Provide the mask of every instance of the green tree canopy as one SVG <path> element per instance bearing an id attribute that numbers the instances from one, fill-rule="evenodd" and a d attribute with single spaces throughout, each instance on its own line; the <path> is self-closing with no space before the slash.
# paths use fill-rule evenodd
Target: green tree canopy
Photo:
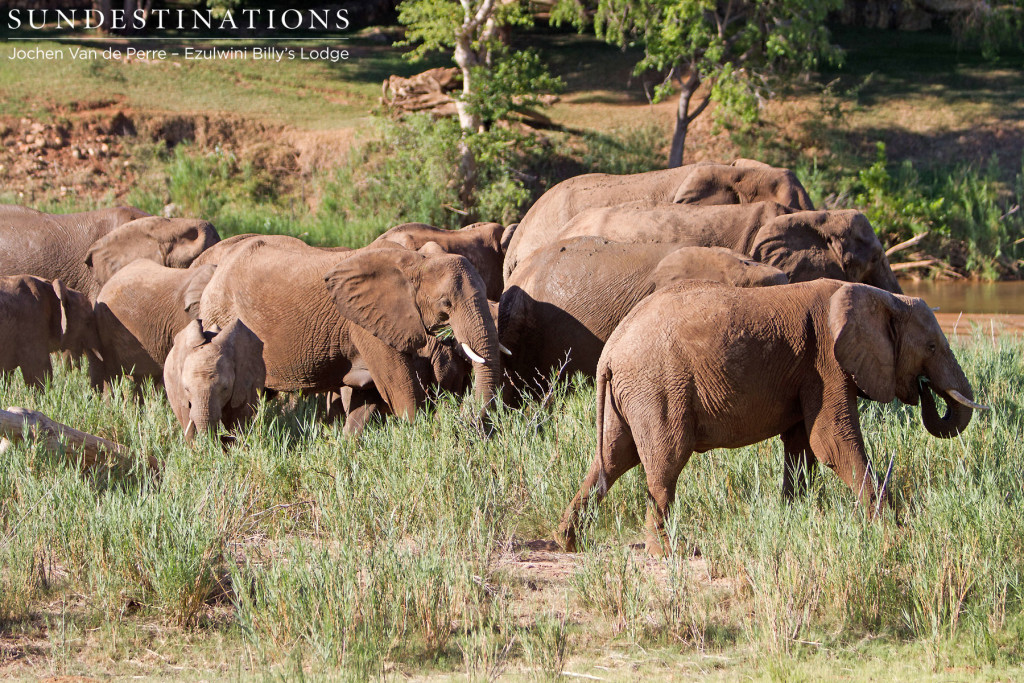
<path id="1" fill-rule="evenodd" d="M 676 124 L 669 159 L 669 167 L 681 165 L 688 126 L 714 99 L 718 104 L 716 116 L 719 121 L 753 122 L 757 119 L 760 100 L 769 96 L 781 81 L 816 67 L 823 60 L 837 60 L 841 54 L 832 44 L 824 23 L 827 13 L 841 6 L 843 0 L 598 0 L 588 3 L 583 0 L 559 0 L 553 18 L 557 22 L 571 21 L 581 29 L 592 15 L 596 36 L 618 46 L 642 45 L 645 54 L 636 66 L 635 74 L 654 69 L 665 75 L 655 92 L 656 99 L 663 99 L 678 87 L 679 95 Z M 705 98 L 693 107 L 691 103 L 702 83 L 707 86 Z"/>

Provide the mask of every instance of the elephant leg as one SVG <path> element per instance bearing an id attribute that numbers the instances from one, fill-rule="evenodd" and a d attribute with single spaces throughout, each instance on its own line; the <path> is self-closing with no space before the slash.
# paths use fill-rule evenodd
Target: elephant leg
<path id="1" fill-rule="evenodd" d="M 52 365 L 48 354 L 44 354 L 24 361 L 20 365 L 24 381 L 27 386 L 34 386 L 41 389 L 45 387 L 46 380 L 52 376 Z"/>
<path id="2" fill-rule="evenodd" d="M 817 472 L 816 460 L 811 450 L 806 428 L 802 421 L 780 435 L 784 447 L 783 478 L 782 492 L 784 499 L 791 500 L 797 496 L 806 494 Z"/>
<path id="3" fill-rule="evenodd" d="M 641 462 L 630 428 L 616 411 L 609 392 L 605 397 L 601 438 L 595 458 L 577 493 L 564 513 L 555 535 L 556 540 L 566 551 L 575 552 L 577 548 L 577 532 L 581 513 L 590 505 L 598 505 L 615 481 L 626 472 Z"/>
<path id="4" fill-rule="evenodd" d="M 647 495 L 646 532 L 645 546 L 648 552 L 656 556 L 663 556 L 669 547 L 664 525 L 675 497 L 678 478 L 693 452 L 693 426 L 688 424 L 688 420 L 681 420 L 681 438 L 672 438 L 677 429 L 658 417 L 649 424 L 637 426 L 637 433 L 644 435 L 639 440 L 639 455 L 645 471 L 648 491 Z"/>
<path id="5" fill-rule="evenodd" d="M 367 389 L 355 389 L 348 387 L 342 387 L 342 394 L 347 396 L 345 402 L 345 411 L 347 415 L 343 431 L 347 435 L 356 436 L 360 434 L 368 422 L 376 415 L 383 415 L 387 413 L 380 395 L 372 387 Z"/>
<path id="6" fill-rule="evenodd" d="M 416 411 L 425 401 L 426 393 L 419 381 L 412 363 L 409 358 L 356 325 L 352 325 L 350 331 L 351 339 L 356 346 L 372 378 L 377 391 L 392 413 L 412 422 Z"/>
<path id="7" fill-rule="evenodd" d="M 876 509 L 876 485 L 875 476 L 867 459 L 857 411 L 855 394 L 850 389 L 844 399 L 824 403 L 816 409 L 805 410 L 805 422 L 811 450 L 818 460 L 834 471 L 840 478 L 856 495 L 870 517 L 874 516 Z"/>

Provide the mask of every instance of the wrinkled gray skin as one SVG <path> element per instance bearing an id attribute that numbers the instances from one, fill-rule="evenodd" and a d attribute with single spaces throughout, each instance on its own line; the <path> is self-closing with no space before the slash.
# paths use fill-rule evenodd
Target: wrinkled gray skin
<path id="1" fill-rule="evenodd" d="M 439 340 L 430 336 L 424 357 L 417 356 L 410 359 L 417 383 L 425 392 L 434 386 L 440 391 L 461 395 L 469 389 L 473 365 L 457 348 L 454 340 Z M 329 395 L 329 402 L 337 400 L 346 417 L 344 432 L 350 435 L 358 435 L 372 417 L 391 415 L 391 409 L 372 383 L 365 386 L 343 386 L 338 393 Z M 333 406 L 329 403 L 328 419 L 332 416 Z"/>
<path id="2" fill-rule="evenodd" d="M 206 265 L 216 265 L 224 260 L 247 240 L 254 238 L 265 238 L 269 235 L 254 233 L 246 233 L 227 238 L 219 242 L 199 255 L 190 267 L 196 268 Z M 305 245 L 307 244 L 298 238 L 282 235 L 274 235 L 270 238 L 282 243 L 286 242 L 298 245 Z M 329 253 L 346 253 L 354 250 L 346 247 L 315 247 L 321 251 Z"/>
<path id="3" fill-rule="evenodd" d="M 47 214 L 23 207 L 8 205 L 0 207 L 0 275 L 30 274 L 50 280 L 59 278 L 68 286 L 95 300 L 104 282 L 118 269 L 138 258 L 147 258 L 167 266 L 186 268 L 199 253 L 220 239 L 213 226 L 204 221 L 152 217 L 135 208 L 123 207 L 72 214 Z"/>
<path id="4" fill-rule="evenodd" d="M 600 500 L 621 475 L 641 463 L 646 474 L 649 495 L 647 547 L 652 553 L 664 550 L 664 521 L 674 497 L 677 479 L 693 452 L 742 447 L 780 434 L 785 450 L 783 489 L 787 496 L 804 487 L 816 460 L 826 464 L 857 495 L 870 517 L 885 498 L 868 463 L 857 410 L 858 395 L 887 404 L 896 398 L 910 406 L 921 402 L 923 424 L 933 436 L 949 438 L 965 430 L 975 407 L 972 390 L 930 308 L 920 299 L 891 294 L 872 287 L 828 279 L 761 289 L 742 289 L 697 282 L 657 291 L 634 308 L 609 338 L 597 368 L 597 451 L 590 470 L 563 517 L 556 536 L 565 547 L 574 549 L 580 511 Z M 948 414 L 939 417 L 932 392 L 944 399 Z"/>
<path id="5" fill-rule="evenodd" d="M 634 204 L 583 211 L 563 228 L 564 238 L 590 235 L 621 242 L 671 242 L 683 245 L 728 248 L 785 272 L 792 283 L 821 278 L 831 278 L 870 284 L 895 293 L 902 291 L 891 269 L 883 247 L 866 217 L 856 210 L 812 211 L 793 211 L 773 201 L 742 205 L 697 207 L 666 205 L 644 208 Z"/>
<path id="6" fill-rule="evenodd" d="M 262 358 L 263 344 L 242 322 L 235 320 L 222 330 L 215 328 L 204 330 L 201 321 L 192 321 L 176 335 L 163 372 L 163 380 L 171 407 L 184 430 L 186 439 L 191 441 L 196 433 L 214 430 L 220 423 L 230 430 L 246 422 L 252 417 L 265 381 L 266 369 Z"/>
<path id="7" fill-rule="evenodd" d="M 387 242 L 397 244 L 407 249 L 419 250 L 429 243 L 437 244 L 443 252 L 465 256 L 484 280 L 488 299 L 496 301 L 500 298 L 503 287 L 502 268 L 506 249 L 514 231 L 514 226 L 506 228 L 497 223 L 476 223 L 458 230 L 448 230 L 421 223 L 406 223 L 391 228 L 376 239 L 370 246 L 378 247 Z"/>
<path id="8" fill-rule="evenodd" d="M 806 191 L 792 172 L 787 169 L 775 168 L 759 162 L 740 159 L 730 165 L 701 163 L 676 168 L 629 175 L 589 174 L 574 177 L 557 184 L 541 196 L 523 218 L 509 244 L 503 269 L 503 277 L 507 280 L 519 262 L 539 247 L 569 236 L 561 234 L 562 228 L 578 214 L 589 209 L 615 206 L 635 202 L 639 206 L 662 204 L 714 205 L 755 203 L 765 201 L 776 202 L 794 210 L 814 210 Z"/>
<path id="9" fill-rule="evenodd" d="M 75 357 L 86 355 L 90 362 L 90 372 L 95 373 L 99 361 L 98 350 L 100 345 L 91 302 L 81 293 L 70 289 L 60 280 L 49 282 L 39 277 L 21 275 L 17 276 L 0 276 L 0 372 L 9 373 L 20 367 L 26 384 L 42 386 L 52 372 L 50 352 L 64 351 Z"/>
<path id="10" fill-rule="evenodd" d="M 474 363 L 477 396 L 485 406 L 494 398 L 499 374 L 497 333 L 487 305 L 482 280 L 465 258 L 453 255 L 428 257 L 402 248 L 358 250 L 344 253 L 322 251 L 290 238 L 265 236 L 247 240 L 223 259 L 202 297 L 201 316 L 205 323 L 225 325 L 237 318 L 243 321 L 263 342 L 268 388 L 283 391 L 327 392 L 346 386 L 362 389 L 373 385 L 392 413 L 411 419 L 426 397 L 416 369 L 423 358 L 431 358 L 438 346 L 429 331 L 450 323 L 456 340 L 469 346 L 485 362 Z"/>
<path id="11" fill-rule="evenodd" d="M 581 237 L 560 241 L 534 252 L 513 274 L 499 304 L 499 341 L 512 352 L 504 358 L 503 374 L 529 393 L 545 392 L 551 372 L 558 367 L 565 378 L 579 371 L 593 378 L 605 342 L 622 319 L 639 302 L 656 289 L 692 279 L 705 279 L 740 287 L 756 287 L 786 284 L 787 276 L 780 271 L 720 247 L 681 247 L 675 244 L 653 243 L 622 244 L 595 237 Z"/>
<path id="12" fill-rule="evenodd" d="M 106 384 L 117 375 L 130 374 L 138 383 L 148 376 L 158 383 L 162 380 L 164 365 L 176 334 L 198 316 L 200 298 L 203 290 L 215 272 L 215 266 L 209 265 L 198 268 L 169 268 L 145 259 L 139 259 L 119 270 L 101 289 L 95 305 L 95 316 L 104 359 L 100 382 Z"/>

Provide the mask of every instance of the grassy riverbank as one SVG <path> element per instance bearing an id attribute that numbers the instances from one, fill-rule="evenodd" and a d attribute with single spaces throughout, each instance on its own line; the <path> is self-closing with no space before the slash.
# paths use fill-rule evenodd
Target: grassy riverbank
<path id="1" fill-rule="evenodd" d="M 104 474 L 83 477 L 30 443 L 6 451 L 0 479 L 0 671 L 4 675 L 174 676 L 200 669 L 211 676 L 254 677 L 268 670 L 289 679 L 307 675 L 469 674 L 475 677 L 549 678 L 563 670 L 614 680 L 650 675 L 789 680 L 842 677 L 918 680 L 1014 679 L 1024 661 L 1024 499 L 1021 495 L 1024 345 L 980 337 L 957 345 L 958 356 L 981 401 L 990 405 L 958 439 L 936 440 L 923 430 L 915 407 L 863 403 L 861 413 L 871 458 L 880 472 L 895 458 L 891 484 L 901 517 L 867 524 L 836 476 L 823 471 L 806 501 L 787 506 L 779 499 L 781 450 L 777 442 L 696 456 L 683 473 L 672 524 L 676 553 L 667 560 L 650 559 L 639 547 L 645 501 L 639 470 L 618 482 L 578 556 L 553 552 L 546 540 L 588 465 L 594 447 L 592 389 L 558 393 L 552 405 L 499 414 L 495 438 L 481 441 L 467 423 L 474 409 L 448 398 L 412 426 L 394 420 L 370 427 L 358 441 L 317 421 L 312 400 L 292 410 L 264 403 L 255 424 L 226 452 L 210 441 L 188 448 L 162 395 L 151 389 L 136 403 L 126 381 L 105 397 L 90 393 L 84 372 L 61 369 L 46 392 L 26 389 L 18 379 L 0 382 L 4 403 L 42 410 L 59 421 L 120 441 L 165 463 L 159 480 Z"/>
<path id="2" fill-rule="evenodd" d="M 54 209 L 74 209 L 128 202 L 156 212 L 171 204 L 177 212 L 211 219 L 223 233 L 266 231 L 303 235 L 315 242 L 359 246 L 396 222 L 414 219 L 452 227 L 467 219 L 452 183 L 457 131 L 452 122 L 391 124 L 377 118 L 379 83 L 391 73 L 410 74 L 445 60 L 411 65 L 376 32 L 345 41 L 353 56 L 344 63 L 224 61 L 37 60 L 0 70 L 0 140 L 0 200 Z M 932 262 L 913 271 L 916 275 L 965 275 L 992 279 L 1020 277 L 1024 263 L 1024 122 L 1024 80 L 1016 53 L 994 61 L 955 47 L 941 32 L 898 33 L 840 29 L 836 38 L 846 51 L 843 68 L 820 74 L 763 105 L 763 124 L 746 131 L 714 130 L 709 114 L 695 121 L 688 139 L 687 162 L 751 156 L 796 169 L 820 206 L 861 208 L 889 246 L 928 230 L 929 238 L 899 259 Z M 570 175 L 593 171 L 624 173 L 659 168 L 664 162 L 675 102 L 648 104 L 643 78 L 630 75 L 637 56 L 571 33 L 539 30 L 516 40 L 540 49 L 546 64 L 567 83 L 560 100 L 545 112 L 557 130 L 529 133 L 513 130 L 486 151 L 475 213 L 479 219 L 514 222 L 546 187 Z M 59 148 L 37 151 L 27 141 L 34 124 L 63 141 Z M 24 45 L 60 48 L 56 40 Z"/>

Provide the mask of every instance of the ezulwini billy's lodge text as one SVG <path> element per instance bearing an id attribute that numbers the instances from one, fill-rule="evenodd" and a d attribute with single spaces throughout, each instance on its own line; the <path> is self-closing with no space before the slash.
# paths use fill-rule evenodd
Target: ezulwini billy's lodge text
<path id="1" fill-rule="evenodd" d="M 9 60 L 93 60 L 97 59 L 118 60 L 124 59 L 137 60 L 162 60 L 170 58 L 182 58 L 186 60 L 246 60 L 276 62 L 300 60 L 330 62 L 335 63 L 350 59 L 350 50 L 330 47 L 251 47 L 233 48 L 211 47 L 202 48 L 186 47 L 147 49 L 134 47 L 97 49 L 85 47 L 70 46 L 65 48 L 12 48 L 8 56 Z"/>

